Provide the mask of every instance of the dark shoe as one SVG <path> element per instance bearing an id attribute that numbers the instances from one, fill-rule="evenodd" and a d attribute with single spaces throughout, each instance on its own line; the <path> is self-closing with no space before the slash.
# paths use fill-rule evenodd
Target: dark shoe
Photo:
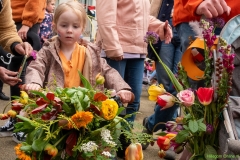
<path id="1" fill-rule="evenodd" d="M 148 117 L 145 117 L 143 120 L 143 126 L 145 127 L 142 132 L 142 133 L 146 133 L 150 135 L 152 135 L 152 132 L 148 129 L 147 125 L 148 119 Z M 142 149 L 145 150 L 146 150 L 150 143 L 151 142 L 147 142 L 143 144 L 140 145 L 142 145 Z"/>
<path id="2" fill-rule="evenodd" d="M 20 143 L 25 141 L 26 139 L 26 134 L 23 133 L 25 132 L 15 132 L 17 133 L 13 133 L 12 136 L 12 140 L 17 143 Z"/>
<path id="3" fill-rule="evenodd" d="M 122 158 L 120 159 L 125 159 L 125 151 L 127 148 L 131 143 L 129 140 L 127 140 L 124 134 L 121 134 L 119 138 L 120 142 L 121 142 L 122 148 L 119 148 L 117 152 L 115 153 L 117 153 L 117 157 Z"/>
<path id="4" fill-rule="evenodd" d="M 176 158 L 176 153 L 172 150 L 171 149 L 166 151 L 165 150 L 166 155 L 164 157 L 165 160 L 175 160 Z"/>
<path id="5" fill-rule="evenodd" d="M 3 100 L 10 100 L 10 98 L 6 96 L 3 92 L 0 92 L 0 99 Z"/>
<path id="6" fill-rule="evenodd" d="M 4 126 L 0 127 L 0 137 L 11 137 L 14 129 L 14 124 L 17 122 L 12 118 L 10 118 L 5 124 Z"/>

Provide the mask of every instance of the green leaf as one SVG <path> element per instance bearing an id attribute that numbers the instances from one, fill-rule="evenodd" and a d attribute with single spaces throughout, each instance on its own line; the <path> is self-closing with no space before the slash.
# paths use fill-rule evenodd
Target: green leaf
<path id="1" fill-rule="evenodd" d="M 189 130 L 188 126 L 187 125 L 183 125 L 183 127 L 185 130 Z"/>
<path id="2" fill-rule="evenodd" d="M 44 137 L 42 137 L 34 141 L 33 142 L 32 146 L 33 150 L 38 151 L 42 151 L 48 142 L 49 141 L 44 141 Z"/>
<path id="3" fill-rule="evenodd" d="M 71 88 L 67 88 L 66 87 L 65 92 L 67 95 L 67 96 L 71 98 L 77 91 L 76 89 Z"/>
<path id="4" fill-rule="evenodd" d="M 85 88 L 92 90 L 93 89 L 89 81 L 84 77 L 80 71 L 78 71 L 79 75 L 81 79 L 81 81 L 83 84 Z"/>
<path id="5" fill-rule="evenodd" d="M 167 133 L 165 132 L 161 132 L 154 135 L 163 136 L 167 135 Z"/>
<path id="6" fill-rule="evenodd" d="M 190 120 L 188 124 L 188 126 L 191 132 L 194 133 L 198 131 L 198 124 L 196 120 Z"/>
<path id="7" fill-rule="evenodd" d="M 205 152 L 204 156 L 206 160 L 214 160 L 217 158 L 215 157 L 214 156 L 218 155 L 217 152 L 214 147 L 210 146 L 211 145 L 206 145 Z"/>
<path id="8" fill-rule="evenodd" d="M 31 145 L 25 145 L 20 147 L 21 150 L 26 152 L 27 151 L 32 151 L 32 149 Z"/>
<path id="9" fill-rule="evenodd" d="M 189 136 L 189 132 L 187 130 L 183 130 L 179 132 L 176 137 L 176 141 L 177 143 L 181 143 L 187 140 L 188 136 Z"/>
<path id="10" fill-rule="evenodd" d="M 41 97 L 48 102 L 49 102 L 49 100 L 43 93 L 38 91 L 32 91 L 34 90 L 30 91 L 32 94 L 37 95 Z"/>
<path id="11" fill-rule="evenodd" d="M 201 131 L 205 132 L 206 130 L 206 125 L 204 123 L 200 122 L 198 122 L 198 130 Z"/>
<path id="12" fill-rule="evenodd" d="M 63 102 L 62 108 L 65 112 L 67 116 L 70 116 L 74 114 L 75 112 L 75 111 L 74 107 L 70 107 L 67 103 Z"/>

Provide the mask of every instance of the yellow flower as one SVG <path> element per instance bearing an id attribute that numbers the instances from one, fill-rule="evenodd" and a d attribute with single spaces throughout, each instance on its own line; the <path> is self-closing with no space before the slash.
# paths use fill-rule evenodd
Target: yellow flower
<path id="1" fill-rule="evenodd" d="M 21 148 L 22 144 L 18 144 L 18 145 L 14 147 L 15 152 L 18 158 L 18 159 L 23 160 L 31 160 L 31 157 L 25 154 L 25 152 L 21 151 L 20 146 Z"/>
<path id="2" fill-rule="evenodd" d="M 27 104 L 28 102 L 29 97 L 27 93 L 24 91 L 20 91 L 21 95 L 20 93 L 20 97 L 19 102 L 23 104 Z"/>
<path id="3" fill-rule="evenodd" d="M 114 100 L 108 99 L 104 101 L 103 100 L 101 110 L 103 118 L 107 120 L 113 120 L 111 119 L 115 118 L 116 115 L 118 111 L 118 105 Z"/>
<path id="4" fill-rule="evenodd" d="M 77 128 L 86 127 L 87 124 L 91 122 L 93 118 L 93 114 L 92 113 L 87 111 L 88 112 L 82 111 L 75 113 L 71 118 L 73 122 L 74 122 L 77 127 Z"/>
<path id="5" fill-rule="evenodd" d="M 149 96 L 149 100 L 156 101 L 157 100 L 157 96 L 161 95 L 165 93 L 166 93 L 166 91 L 161 83 L 159 86 L 153 85 L 150 86 L 148 90 Z"/>

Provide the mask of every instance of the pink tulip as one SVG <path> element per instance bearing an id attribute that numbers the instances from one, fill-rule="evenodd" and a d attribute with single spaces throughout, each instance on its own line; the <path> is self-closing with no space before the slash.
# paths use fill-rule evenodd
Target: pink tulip
<path id="1" fill-rule="evenodd" d="M 157 104 L 162 108 L 160 109 L 164 109 L 172 107 L 174 104 L 174 97 L 172 95 L 166 94 L 161 95 L 157 96 Z"/>
<path id="2" fill-rule="evenodd" d="M 182 90 L 184 91 L 180 91 L 177 95 L 178 99 L 181 101 L 184 106 L 189 107 L 194 103 L 195 98 L 194 93 L 190 90 Z"/>
<path id="3" fill-rule="evenodd" d="M 201 87 L 196 91 L 198 98 L 199 102 L 205 106 L 209 105 L 212 101 L 213 97 L 213 93 L 214 91 L 212 87 L 210 88 L 205 88 Z"/>

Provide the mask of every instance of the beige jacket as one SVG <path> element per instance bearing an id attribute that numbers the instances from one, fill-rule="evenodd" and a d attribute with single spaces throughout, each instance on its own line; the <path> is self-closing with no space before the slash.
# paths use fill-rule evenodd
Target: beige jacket
<path id="1" fill-rule="evenodd" d="M 118 57 L 124 54 L 122 53 L 124 52 L 142 54 L 147 54 L 147 45 L 143 40 L 145 35 L 147 31 L 153 31 L 159 34 L 161 40 L 164 40 L 164 23 L 158 20 L 154 17 L 150 15 L 150 4 L 149 0 L 96 0 L 96 10 L 98 26 L 97 41 L 101 41 L 103 45 L 102 47 L 106 53 L 107 57 Z"/>
<path id="2" fill-rule="evenodd" d="M 8 52 L 11 52 L 11 48 L 10 50 L 11 45 L 15 42 L 17 42 L 21 43 L 22 41 L 20 37 L 18 36 L 15 24 L 12 18 L 12 11 L 10 5 L 10 0 L 3 0 L 2 3 L 3 3 L 3 7 L 1 12 L 0 13 L 0 44 L 3 48 L 5 50 Z"/>
<path id="3" fill-rule="evenodd" d="M 60 43 L 58 38 L 54 38 L 45 43 L 42 48 L 37 55 L 37 59 L 32 61 L 27 68 L 26 73 L 25 79 L 27 84 L 32 83 L 40 84 L 43 88 L 47 87 L 49 89 L 54 90 L 56 86 L 60 87 L 64 87 L 64 73 L 60 57 L 59 58 Z M 93 44 L 85 41 L 81 41 L 79 45 L 83 45 L 87 48 L 86 53 L 85 61 L 82 74 L 88 79 L 91 84 L 95 86 L 95 76 L 99 73 L 105 77 L 105 82 L 103 87 L 103 85 L 99 88 L 104 90 L 104 87 L 110 89 L 114 89 L 117 91 L 125 89 L 127 90 L 131 90 L 128 84 L 122 79 L 120 75 L 116 70 L 112 68 L 106 63 L 105 59 L 100 58 L 100 48 Z M 52 82 L 56 82 L 55 84 Z"/>

